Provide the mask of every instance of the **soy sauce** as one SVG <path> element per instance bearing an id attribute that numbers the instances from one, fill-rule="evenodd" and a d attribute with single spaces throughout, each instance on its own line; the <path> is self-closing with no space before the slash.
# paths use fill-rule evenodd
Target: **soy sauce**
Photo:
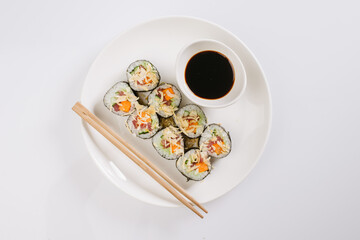
<path id="1" fill-rule="evenodd" d="M 187 64 L 185 71 L 185 79 L 187 84 L 193 93 L 199 97 L 207 99 L 217 99 L 222 97 L 226 95 L 231 89 L 234 83 L 234 75 L 232 66 L 228 59 L 223 55 L 215 51 L 204 51 L 194 55 Z"/>

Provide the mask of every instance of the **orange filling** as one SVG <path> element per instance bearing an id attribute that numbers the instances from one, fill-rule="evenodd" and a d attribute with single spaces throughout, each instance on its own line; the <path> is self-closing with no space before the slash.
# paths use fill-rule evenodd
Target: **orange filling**
<path id="1" fill-rule="evenodd" d="M 131 103 L 130 102 L 126 100 L 127 101 L 124 101 L 120 102 L 120 110 L 124 112 L 129 112 L 131 107 Z"/>
<path id="2" fill-rule="evenodd" d="M 220 145 L 216 143 L 212 145 L 215 149 L 214 152 L 218 155 L 222 153 L 222 149 Z"/>
<path id="3" fill-rule="evenodd" d="M 168 101 L 174 97 L 172 97 L 169 95 L 172 94 L 173 96 L 174 92 L 173 90 L 170 86 L 170 88 L 168 88 L 161 90 L 163 92 L 165 100 Z"/>
<path id="4" fill-rule="evenodd" d="M 191 129 L 195 135 L 197 129 L 196 128 L 195 126 L 198 125 L 198 122 L 197 122 L 193 120 L 188 120 L 188 126 L 186 130 L 188 133 Z"/>
<path id="5" fill-rule="evenodd" d="M 171 148 L 171 152 L 174 153 L 175 153 L 177 149 L 180 149 L 180 146 L 176 145 L 172 145 Z M 178 142 L 176 143 L 180 145 L 180 142 Z"/>
<path id="6" fill-rule="evenodd" d="M 208 170 L 208 168 L 207 164 L 203 162 L 200 162 L 195 165 L 199 167 L 198 168 L 199 173 L 203 172 Z"/>
<path id="7" fill-rule="evenodd" d="M 149 84 L 153 82 L 151 78 L 147 76 L 146 76 L 144 80 L 145 85 L 146 84 Z"/>
<path id="8" fill-rule="evenodd" d="M 145 122 L 150 122 L 151 120 L 151 118 L 149 114 L 145 112 L 141 112 L 138 116 L 140 120 L 140 121 Z"/>

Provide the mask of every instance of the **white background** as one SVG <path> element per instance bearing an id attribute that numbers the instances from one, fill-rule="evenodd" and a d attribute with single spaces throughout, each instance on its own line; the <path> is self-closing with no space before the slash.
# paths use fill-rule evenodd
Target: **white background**
<path id="1" fill-rule="evenodd" d="M 200 1 L 188 0 L 175 2 L 167 1 L 8 1 L 0 0 L 0 127 L 0 239 L 251 239 L 360 239 L 360 71 L 360 32 L 360 6 L 357 1 Z M 205 205 L 210 213 L 202 220 L 185 208 L 164 208 L 146 204 L 130 197 L 111 184 L 97 168 L 87 152 L 80 131 L 80 119 L 71 110 L 72 105 L 79 99 L 82 85 L 90 65 L 100 50 L 118 34 L 134 25 L 152 18 L 167 15 L 186 15 L 200 17 L 218 24 L 233 32 L 254 52 L 263 67 L 268 79 L 273 101 L 273 127 L 267 147 L 257 166 L 241 184 L 223 197 Z"/>

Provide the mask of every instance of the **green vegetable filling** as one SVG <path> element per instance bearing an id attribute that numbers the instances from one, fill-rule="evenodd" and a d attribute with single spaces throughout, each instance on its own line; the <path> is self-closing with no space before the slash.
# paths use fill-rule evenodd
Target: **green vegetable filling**
<path id="1" fill-rule="evenodd" d="M 139 66 L 135 67 L 130 73 L 132 75 L 136 72 L 139 67 Z"/>
<path id="2" fill-rule="evenodd" d="M 212 132 L 213 137 L 214 136 L 217 136 L 217 132 L 215 128 Z"/>

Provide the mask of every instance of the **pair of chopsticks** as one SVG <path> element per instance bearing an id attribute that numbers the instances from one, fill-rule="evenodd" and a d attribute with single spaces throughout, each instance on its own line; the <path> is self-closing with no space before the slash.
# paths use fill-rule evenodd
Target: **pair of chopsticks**
<path id="1" fill-rule="evenodd" d="M 208 213 L 208 211 L 182 188 L 157 167 L 148 159 L 140 153 L 117 134 L 113 130 L 81 104 L 82 103 L 77 102 L 72 109 L 75 112 L 84 120 L 94 128 L 108 140 L 133 161 L 156 181 L 175 197 L 177 199 L 200 217 L 203 218 L 203 216 L 194 208 L 193 204 L 197 206 L 206 213 Z M 188 202 L 183 196 L 192 202 L 192 203 Z"/>

